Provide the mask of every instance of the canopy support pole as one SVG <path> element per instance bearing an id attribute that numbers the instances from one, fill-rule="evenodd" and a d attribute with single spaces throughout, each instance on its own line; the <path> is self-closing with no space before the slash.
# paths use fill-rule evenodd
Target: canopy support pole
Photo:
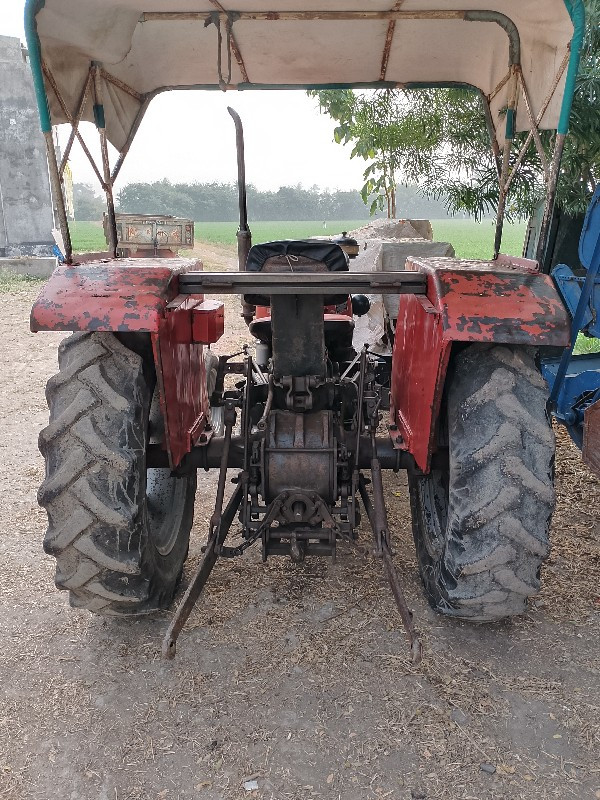
<path id="1" fill-rule="evenodd" d="M 480 92 L 480 96 L 484 114 L 486 126 L 494 159 L 498 179 L 499 183 L 501 181 L 502 163 L 500 148 L 498 142 L 488 99 L 483 92 Z"/>
<path id="2" fill-rule="evenodd" d="M 565 139 L 568 132 L 571 112 L 585 31 L 585 10 L 582 0 L 565 0 L 565 4 L 574 25 L 574 33 L 570 47 L 570 55 L 561 111 L 553 155 L 550 169 L 547 196 L 536 252 L 536 261 L 543 266 L 549 241 L 551 225 L 553 216 L 562 156 L 564 151 Z"/>
<path id="3" fill-rule="evenodd" d="M 235 37 L 232 32 L 231 37 L 231 50 L 235 58 L 243 78 L 246 83 L 250 82 L 243 58 L 238 44 Z M 209 2 L 223 14 L 227 14 L 226 10 L 218 0 L 209 0 Z"/>
<path id="4" fill-rule="evenodd" d="M 58 222 L 63 241 L 64 255 L 67 264 L 72 264 L 72 246 L 64 197 L 54 143 L 50 111 L 43 76 L 41 50 L 35 15 L 43 5 L 43 0 L 26 0 L 24 19 L 26 36 L 37 104 L 40 116 L 41 129 L 45 140 L 52 198 L 55 205 L 54 222 L 58 217 Z"/>
<path id="5" fill-rule="evenodd" d="M 101 186 L 104 190 L 104 182 L 93 157 L 77 126 L 75 125 L 75 121 L 60 93 L 54 77 L 48 67 L 44 65 L 43 70 L 44 74 L 53 90 L 64 114 L 74 133 L 96 175 Z"/>
<path id="6" fill-rule="evenodd" d="M 386 38 L 381 64 L 380 75 L 380 81 L 385 81 L 390 53 L 395 31 L 396 23 L 396 19 L 391 19 L 388 23 Z M 405 0 L 396 0 L 394 5 L 392 11 L 399 11 Z"/>
<path id="7" fill-rule="evenodd" d="M 57 161 L 56 150 L 52 130 L 44 132 L 49 170 L 51 192 L 55 208 L 55 218 L 58 218 L 58 226 L 60 230 L 62 238 L 62 242 L 64 250 L 63 255 L 67 264 L 72 264 L 73 258 L 73 251 L 61 178 Z"/>
<path id="8" fill-rule="evenodd" d="M 514 63 L 510 68 L 510 76 L 508 93 L 509 97 L 507 106 L 505 136 L 502 159 L 499 199 L 497 213 L 493 260 L 497 259 L 500 252 L 505 215 L 507 194 L 507 183 L 509 175 L 510 161 L 510 156 L 515 133 L 515 125 L 518 95 L 518 67 Z"/>
<path id="9" fill-rule="evenodd" d="M 91 81 L 91 73 L 88 73 L 80 99 L 77 112 L 73 122 L 71 124 L 71 131 L 68 142 L 66 146 L 60 166 L 60 174 L 63 175 L 67 163 L 72 149 L 85 108 Z"/>
<path id="10" fill-rule="evenodd" d="M 106 199 L 108 221 L 107 230 L 109 242 L 109 251 L 111 258 L 116 259 L 118 239 L 113 191 L 113 184 L 111 174 L 104 114 L 102 78 L 102 67 L 98 64 L 94 64 L 94 92 L 95 96 L 94 115 L 96 126 L 99 133 L 104 179 L 103 181 Z"/>
<path id="11" fill-rule="evenodd" d="M 129 151 L 153 96 L 152 94 L 145 97 L 140 108 L 124 145 L 119 154 L 111 175 L 111 183 L 114 185 Z"/>

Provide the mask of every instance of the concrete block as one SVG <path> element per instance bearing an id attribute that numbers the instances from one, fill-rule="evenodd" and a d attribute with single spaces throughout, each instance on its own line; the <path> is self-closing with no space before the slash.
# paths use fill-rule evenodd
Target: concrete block
<path id="1" fill-rule="evenodd" d="M 50 255 L 53 244 L 52 230 L 53 219 L 45 144 L 40 127 L 31 74 L 26 55 L 18 38 L 0 36 L 0 256 Z M 40 248 L 46 248 L 46 253 L 36 252 Z"/>

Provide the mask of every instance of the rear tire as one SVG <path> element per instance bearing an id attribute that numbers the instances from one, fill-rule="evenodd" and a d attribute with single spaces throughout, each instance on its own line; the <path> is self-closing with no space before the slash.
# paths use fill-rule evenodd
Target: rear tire
<path id="1" fill-rule="evenodd" d="M 538 592 L 540 568 L 549 551 L 549 527 L 554 504 L 554 437 L 546 411 L 547 388 L 536 366 L 532 348 L 472 344 L 457 356 L 447 392 L 447 421 L 442 419 L 442 429 L 446 428 L 449 451 L 449 470 L 408 477 L 414 535 L 421 576 L 432 607 L 442 613 L 475 621 L 493 621 L 525 612 L 527 599 Z"/>
<path id="2" fill-rule="evenodd" d="M 70 604 L 99 614 L 128 615 L 147 613 L 167 607 L 172 600 L 187 554 L 193 516 L 196 475 L 174 479 L 168 469 L 146 469 L 146 445 L 161 432 L 162 420 L 155 390 L 156 380 L 149 346 L 140 347 L 140 339 L 131 337 L 131 349 L 122 342 L 128 342 L 128 334 L 76 333 L 61 343 L 59 350 L 59 373 L 48 381 L 46 393 L 50 411 L 50 425 L 40 432 L 39 447 L 46 460 L 46 476 L 37 498 L 48 514 L 48 526 L 43 549 L 56 558 L 56 586 L 70 592 Z"/>

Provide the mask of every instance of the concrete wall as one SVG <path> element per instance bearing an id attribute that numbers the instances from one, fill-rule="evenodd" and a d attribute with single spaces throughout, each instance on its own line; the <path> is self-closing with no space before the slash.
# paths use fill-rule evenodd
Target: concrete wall
<path id="1" fill-rule="evenodd" d="M 19 39 L 0 35 L 0 256 L 50 255 L 53 243 L 52 235 L 53 219 L 45 144 L 40 128 L 30 69 Z"/>

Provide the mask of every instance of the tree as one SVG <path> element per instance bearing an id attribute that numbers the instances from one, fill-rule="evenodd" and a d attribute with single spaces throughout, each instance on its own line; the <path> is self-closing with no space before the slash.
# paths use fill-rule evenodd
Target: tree
<path id="1" fill-rule="evenodd" d="M 351 157 L 361 157 L 369 162 L 364 174 L 365 182 L 361 193 L 371 212 L 387 206 L 388 216 L 395 216 L 395 196 L 398 183 L 418 184 L 422 195 L 443 199 L 451 212 L 466 212 L 478 218 L 495 210 L 499 192 L 495 161 L 490 148 L 481 99 L 477 92 L 466 89 L 387 90 L 364 92 L 325 90 L 308 92 L 318 99 L 321 110 L 338 121 L 333 137 L 339 143 L 352 145 Z M 585 0 L 587 16 L 586 33 L 572 114 L 571 131 L 565 150 L 557 197 L 559 208 L 573 216 L 584 210 L 600 176 L 600 0 Z M 507 211 L 509 216 L 526 216 L 531 214 L 543 194 L 543 173 L 538 153 L 532 143 L 512 184 Z M 548 154 L 553 149 L 554 133 L 545 132 L 542 138 Z M 517 135 L 516 147 L 525 140 L 526 133 Z"/>
<path id="2" fill-rule="evenodd" d="M 101 221 L 105 208 L 105 204 L 103 199 L 96 195 L 92 186 L 88 184 L 76 183 L 73 187 L 73 202 L 76 221 Z"/>

